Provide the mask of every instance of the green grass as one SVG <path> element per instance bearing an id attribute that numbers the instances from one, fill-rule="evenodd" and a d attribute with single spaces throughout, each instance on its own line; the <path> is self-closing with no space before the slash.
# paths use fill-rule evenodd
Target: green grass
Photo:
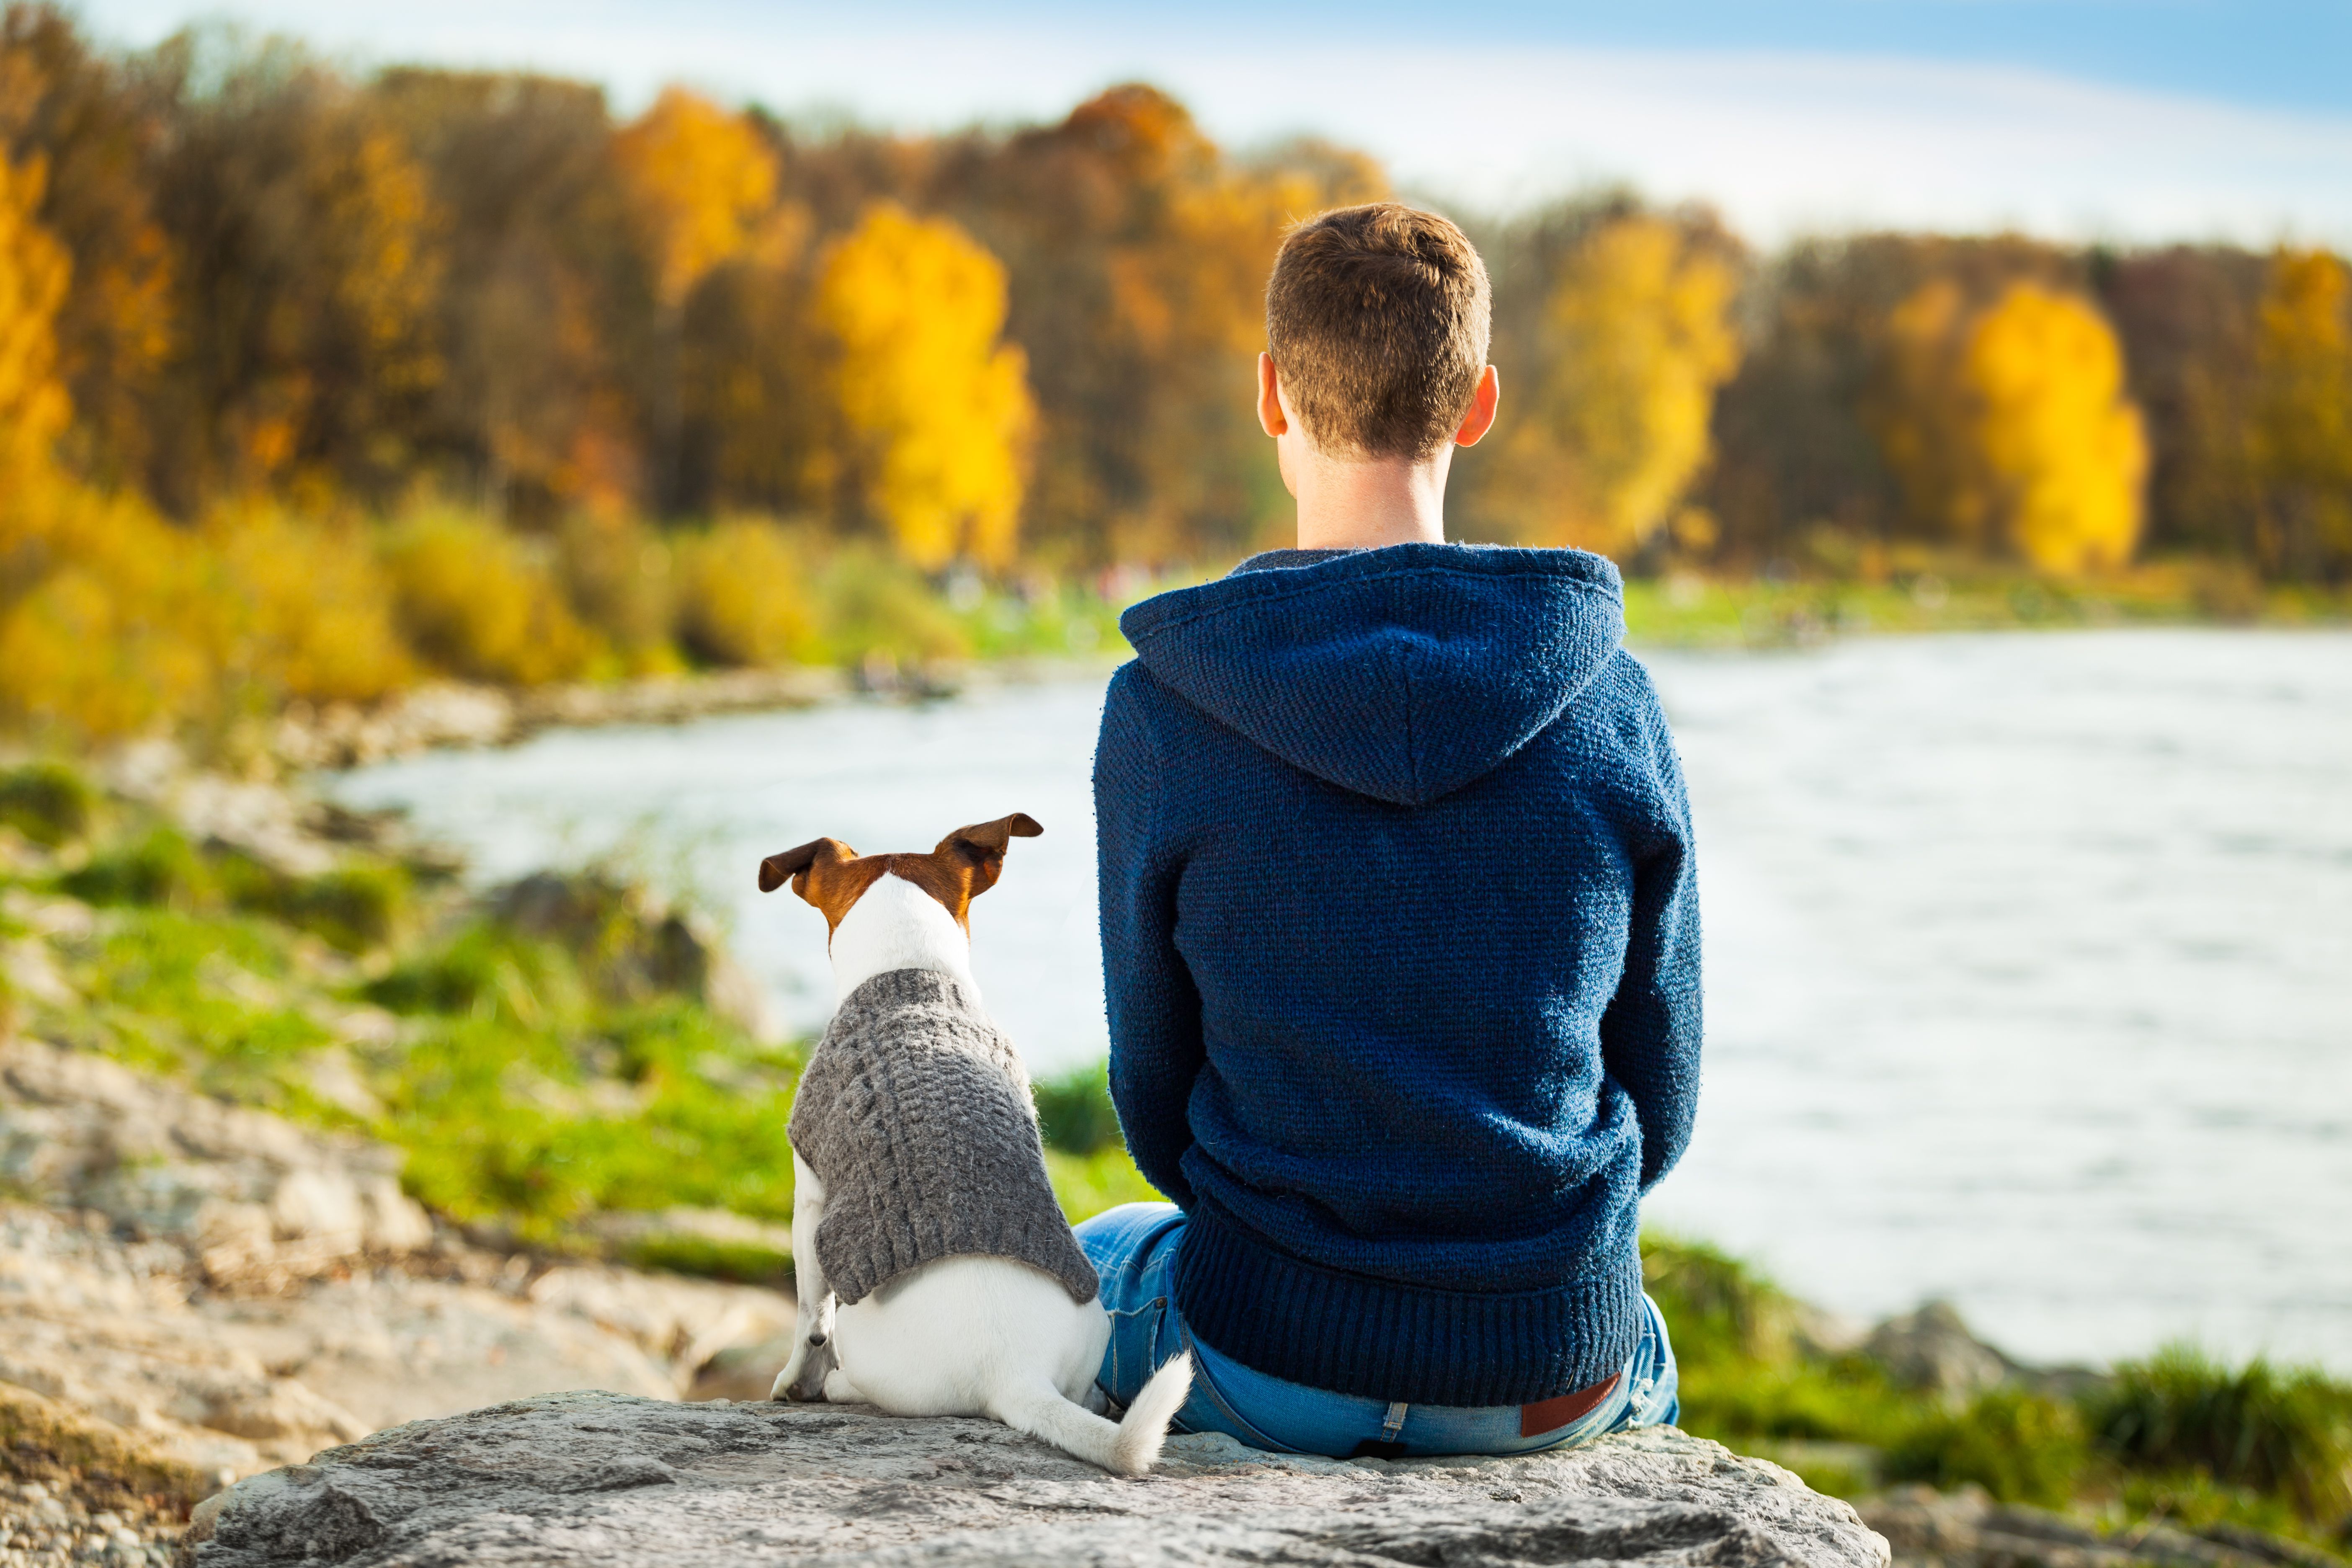
<path id="1" fill-rule="evenodd" d="M 2277 1370 L 2260 1359 L 2233 1367 L 2179 1347 L 2116 1368 L 2114 1376 L 2075 1403 L 2020 1385 L 1990 1388 L 1960 1404 L 1902 1385 L 1867 1355 L 1809 1351 L 1793 1325 L 1794 1302 L 1753 1268 L 1706 1245 L 1651 1235 L 1643 1239 L 1645 1285 L 1666 1316 L 1680 1365 L 1685 1429 L 1790 1465 L 1819 1489 L 1852 1498 L 1892 1481 L 1924 1481 L 1943 1489 L 1978 1485 L 2000 1501 L 2087 1510 L 2129 1529 L 2158 1520 L 2192 1530 L 2231 1524 L 2340 1552 L 2351 1542 L 2352 1386 L 2313 1370 Z"/>
<path id="2" fill-rule="evenodd" d="M 2282 1370 L 2259 1358 L 2235 1369 L 2213 1361 L 2191 1347 L 2175 1344 L 2145 1361 L 2122 1364 L 2108 1390 L 2090 1404 L 2087 1414 L 2103 1448 L 2136 1468 L 2168 1475 L 2201 1476 L 2221 1489 L 2240 1488 L 2288 1500 L 2306 1519 L 2341 1518 L 2352 1512 L 2352 1388 L 2313 1370 Z"/>
<path id="3" fill-rule="evenodd" d="M 96 816 L 98 795 L 78 770 L 62 762 L 46 759 L 0 770 L 0 825 L 15 829 L 35 844 L 52 848 L 78 840 L 89 831 Z"/>
<path id="4" fill-rule="evenodd" d="M 1802 645 L 1842 635 L 2063 628 L 2213 623 L 2299 625 L 2352 620 L 2352 595 L 2315 590 L 2264 586 L 2236 572 L 2200 563 L 2158 563 L 2106 580 L 2072 581 L 2035 577 L 1979 561 L 1924 556 L 1863 574 L 1859 562 L 1838 560 L 1795 578 L 1714 579 L 1682 574 L 1626 581 L 1627 635 L 1639 644 L 1727 647 Z"/>

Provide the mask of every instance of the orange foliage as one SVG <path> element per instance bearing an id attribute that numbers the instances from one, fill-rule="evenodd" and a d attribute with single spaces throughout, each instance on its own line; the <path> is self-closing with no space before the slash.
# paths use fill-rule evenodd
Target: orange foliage
<path id="1" fill-rule="evenodd" d="M 667 309 L 677 310 L 711 269 L 752 244 L 758 220 L 772 205 L 778 174 L 774 154 L 745 119 L 674 85 L 644 115 L 614 135 L 614 153 L 654 261 L 656 295 Z"/>
<path id="2" fill-rule="evenodd" d="M 47 171 L 38 161 L 20 165 L 0 157 L 0 464 L 20 479 L 26 469 L 46 465 L 51 446 L 71 418 L 71 406 L 58 375 L 55 322 L 67 296 L 70 268 L 64 247 L 37 221 Z"/>

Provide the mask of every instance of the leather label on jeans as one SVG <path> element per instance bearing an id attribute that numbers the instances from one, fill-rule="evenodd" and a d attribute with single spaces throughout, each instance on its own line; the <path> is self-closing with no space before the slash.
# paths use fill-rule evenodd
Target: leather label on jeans
<path id="1" fill-rule="evenodd" d="M 1520 1436 L 1532 1437 L 1560 1429 L 1589 1413 L 1612 1393 L 1622 1378 L 1622 1373 L 1586 1388 L 1521 1407 Z"/>

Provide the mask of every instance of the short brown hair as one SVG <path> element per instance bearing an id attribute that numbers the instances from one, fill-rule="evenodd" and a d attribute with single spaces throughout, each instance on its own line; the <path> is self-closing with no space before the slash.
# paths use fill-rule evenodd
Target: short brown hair
<path id="1" fill-rule="evenodd" d="M 1299 225 L 1287 236 L 1277 256 L 1267 290 L 1267 337 L 1281 384 L 1312 444 L 1339 456 L 1422 459 L 1440 449 L 1460 426 L 1486 363 L 1490 330 L 1489 283 L 1482 260 L 1462 230 L 1444 217 L 1391 201 L 1328 211 Z"/>

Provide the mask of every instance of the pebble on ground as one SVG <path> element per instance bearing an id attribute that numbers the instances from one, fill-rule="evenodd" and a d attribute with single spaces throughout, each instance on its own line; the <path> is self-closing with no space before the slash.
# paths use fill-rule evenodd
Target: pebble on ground
<path id="1" fill-rule="evenodd" d="M 159 1513 L 140 1519 L 111 1510 L 92 1510 L 69 1490 L 37 1480 L 0 1481 L 0 1568 L 75 1568 L 90 1563 L 113 1568 L 166 1568 L 173 1561 L 175 1543 L 184 1526 L 181 1521 Z"/>

